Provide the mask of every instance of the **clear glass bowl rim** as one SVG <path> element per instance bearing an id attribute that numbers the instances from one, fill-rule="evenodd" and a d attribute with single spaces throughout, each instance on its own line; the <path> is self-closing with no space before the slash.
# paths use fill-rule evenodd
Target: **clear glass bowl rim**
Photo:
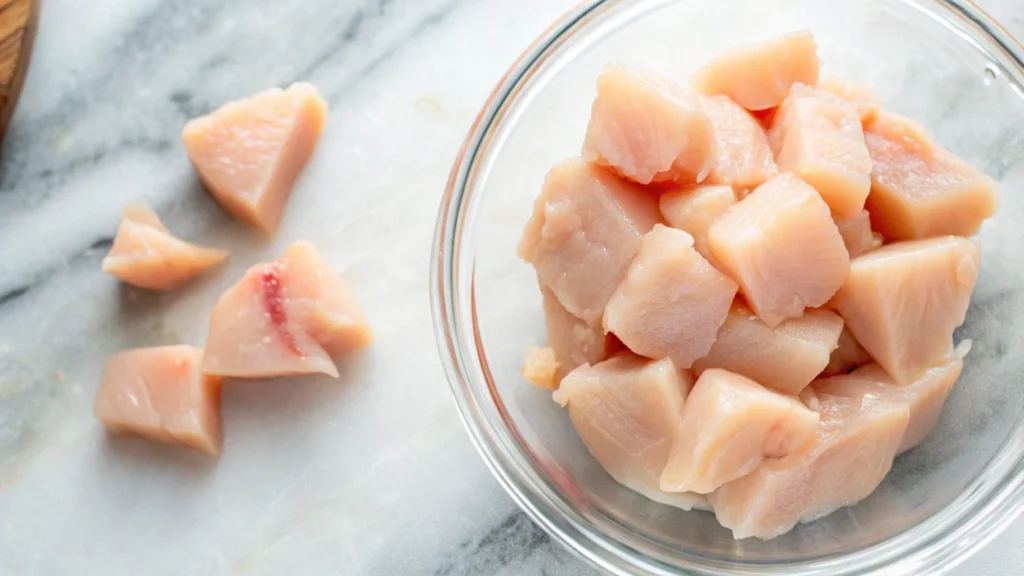
<path id="1" fill-rule="evenodd" d="M 934 574 L 946 572 L 997 536 L 1024 511 L 1024 423 L 1016 428 L 981 474 L 958 498 L 929 519 L 880 543 L 852 553 L 808 562 L 780 564 L 753 564 L 721 559 L 669 558 L 642 550 L 642 540 L 614 538 L 583 516 L 548 481 L 502 417 L 504 408 L 487 368 L 472 361 L 473 347 L 483 356 L 473 309 L 471 325 L 457 311 L 461 291 L 456 287 L 468 185 L 472 182 L 482 150 L 527 77 L 590 16 L 605 7 L 628 0 L 588 0 L 573 8 L 553 24 L 515 61 L 498 83 L 472 125 L 453 166 L 439 210 L 431 252 L 430 292 L 435 338 L 459 415 L 472 441 L 488 468 L 521 509 L 555 540 L 586 561 L 615 575 L 719 574 L 723 575 L 788 574 Z M 937 5 L 971 33 L 968 41 L 983 41 L 996 50 L 1007 74 L 1019 86 L 1024 86 L 1024 48 L 1003 27 L 970 0 L 898 0 L 933 14 L 922 2 Z M 476 372 L 486 386 L 472 384 Z"/>

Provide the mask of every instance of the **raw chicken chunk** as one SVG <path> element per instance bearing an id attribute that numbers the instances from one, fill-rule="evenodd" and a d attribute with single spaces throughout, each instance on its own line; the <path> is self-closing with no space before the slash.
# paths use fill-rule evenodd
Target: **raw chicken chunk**
<path id="1" fill-rule="evenodd" d="M 900 386 L 878 365 L 873 363 L 861 367 L 848 374 L 815 381 L 812 386 L 817 394 L 859 398 L 869 394 L 879 396 L 891 401 L 905 403 L 909 410 L 909 421 L 898 451 L 903 452 L 920 444 L 930 432 L 939 418 L 945 401 L 962 370 L 963 362 L 957 354 L 949 353 L 942 363 L 929 369 L 918 379 L 906 386 Z"/>
<path id="2" fill-rule="evenodd" d="M 818 413 L 809 409 L 794 397 L 772 391 L 745 377 L 724 370 L 712 369 L 704 372 L 694 386 L 687 400 L 678 434 L 660 481 L 661 489 L 670 492 L 688 491 L 706 495 L 721 485 L 752 472 L 764 458 L 782 458 L 803 448 L 813 441 L 819 419 Z"/>
<path id="3" fill-rule="evenodd" d="M 832 303 L 860 344 L 900 385 L 907 385 L 916 380 L 928 369 L 937 364 L 952 347 L 953 330 L 963 323 L 980 265 L 980 248 L 975 240 L 955 237 L 944 237 L 889 245 L 855 259 L 851 265 L 849 279 L 836 295 Z"/>
<path id="4" fill-rule="evenodd" d="M 882 238 L 871 230 L 870 217 L 867 211 L 862 211 L 852 218 L 833 218 L 851 259 L 882 246 Z"/>
<path id="5" fill-rule="evenodd" d="M 818 88 L 827 91 L 852 104 L 856 110 L 863 125 L 871 122 L 877 115 L 881 107 L 881 102 L 874 92 L 867 87 L 852 83 L 833 77 L 826 77 L 819 80 Z"/>
<path id="6" fill-rule="evenodd" d="M 700 96 L 701 106 L 710 119 L 714 129 L 716 138 L 716 157 L 706 181 L 710 184 L 724 184 L 742 188 L 752 188 L 760 185 L 778 174 L 778 169 L 763 127 L 753 115 L 724 95 Z"/>
<path id="7" fill-rule="evenodd" d="M 590 325 L 566 311 L 551 291 L 542 286 L 543 305 L 546 321 L 548 344 L 553 350 L 558 365 L 555 375 L 555 387 L 570 371 L 583 364 L 596 364 L 612 355 L 621 345 L 613 335 L 606 335 L 601 325 Z"/>
<path id="8" fill-rule="evenodd" d="M 715 58 L 694 76 L 692 83 L 699 92 L 706 94 L 723 94 L 748 110 L 759 111 L 775 107 L 782 103 L 792 86 L 797 83 L 813 86 L 817 84 L 819 73 L 819 63 L 816 52 L 817 46 L 811 33 L 806 30 L 787 34 L 772 40 L 731 49 Z"/>
<path id="9" fill-rule="evenodd" d="M 657 200 L 640 187 L 621 180 L 604 170 L 573 158 L 549 170 L 541 195 L 535 202 L 533 214 L 518 245 L 518 255 L 535 266 L 540 283 L 552 290 L 567 311 L 593 325 L 600 324 L 604 308 L 626 273 L 628 266 L 639 249 L 644 234 L 660 221 Z"/>
<path id="10" fill-rule="evenodd" d="M 624 177 L 642 184 L 657 182 L 699 183 L 705 179 L 715 159 L 715 134 L 713 126 L 694 95 L 664 78 L 618 65 L 610 65 L 598 76 L 597 97 L 593 104 L 583 148 L 583 157 L 588 161 L 609 167 Z"/>
<path id="11" fill-rule="evenodd" d="M 771 327 L 778 326 L 784 319 L 800 317 L 806 307 L 817 307 L 826 303 L 846 279 L 849 268 L 849 258 L 841 236 L 833 221 L 828 207 L 814 189 L 792 174 L 784 174 L 766 183 L 731 208 L 710 226 L 708 235 L 710 248 L 722 270 L 739 283 L 745 299 L 762 320 Z"/>
<path id="12" fill-rule="evenodd" d="M 832 352 L 828 364 L 820 375 L 824 377 L 847 373 L 851 370 L 869 363 L 873 361 L 871 357 L 857 341 L 850 330 L 844 326 L 838 340 L 837 346 Z"/>
<path id="13" fill-rule="evenodd" d="M 201 273 L 226 259 L 229 254 L 225 251 L 203 248 L 173 237 L 153 211 L 145 205 L 131 204 L 126 207 L 111 249 L 102 262 L 102 270 L 127 283 L 151 290 L 166 291 L 175 289 Z"/>
<path id="14" fill-rule="evenodd" d="M 585 365 L 576 369 L 564 379 L 554 398 L 561 406 L 567 406 L 570 418 L 577 432 L 591 454 L 616 481 L 652 500 L 687 510 L 706 507 L 705 497 L 696 494 L 663 492 L 659 487 L 659 479 L 679 431 L 685 399 L 694 382 L 687 371 L 678 369 L 669 359 L 649 360 L 625 351 L 594 366 Z"/>
<path id="15" fill-rule="evenodd" d="M 203 367 L 204 372 L 225 377 L 258 378 L 298 374 L 323 373 L 337 378 L 339 372 L 330 358 L 370 343 L 373 337 L 365 317 L 342 279 L 334 273 L 312 245 L 306 242 L 298 242 L 289 247 L 284 256 L 274 261 L 255 265 L 248 270 L 241 280 L 219 298 L 211 313 Z"/>
<path id="16" fill-rule="evenodd" d="M 888 240 L 918 239 L 946 235 L 970 236 L 977 232 L 984 220 L 994 215 L 998 205 L 995 182 L 991 178 L 935 144 L 920 126 L 909 120 L 889 113 L 881 113 L 865 129 L 866 144 L 873 162 L 871 191 L 866 206 L 871 215 L 872 227 Z"/>
<path id="17" fill-rule="evenodd" d="M 693 249 L 693 240 L 687 233 L 658 224 L 645 236 L 640 249 L 621 285 L 609 301 L 604 318 L 604 329 L 614 334 L 632 351 L 651 358 L 670 358 L 680 367 L 689 368 L 694 360 L 707 354 L 737 292 L 737 284 L 718 271 Z"/>
<path id="18" fill-rule="evenodd" d="M 853 105 L 828 92 L 817 90 L 799 84 L 795 85 L 775 116 L 769 131 L 772 146 L 776 153 L 779 170 L 794 173 L 816 189 L 835 214 L 843 218 L 853 218 L 862 211 L 871 186 L 871 161 L 865 142 L 860 117 Z"/>
<path id="19" fill-rule="evenodd" d="M 808 386 L 801 391 L 798 396 L 799 400 L 808 408 L 820 414 L 822 405 L 813 388 Z"/>
<path id="20" fill-rule="evenodd" d="M 832 311 L 824 309 L 809 309 L 801 317 L 784 321 L 775 328 L 769 327 L 742 302 L 735 301 L 708 355 L 692 364 L 695 374 L 700 375 L 710 368 L 721 368 L 747 377 L 766 387 L 785 394 L 796 395 L 816 378 L 827 365 L 843 329 L 843 320 Z"/>
<path id="21" fill-rule="evenodd" d="M 273 88 L 246 99 L 226 104 L 209 115 L 188 121 L 183 131 L 182 138 L 189 157 L 210 194 L 234 217 L 268 233 L 273 233 L 277 228 L 287 199 L 295 181 L 314 149 L 327 116 L 327 106 L 314 87 L 308 84 L 297 83 L 284 90 Z"/>
<path id="22" fill-rule="evenodd" d="M 114 434 L 132 433 L 163 442 L 184 444 L 214 455 L 220 454 L 222 440 L 219 408 L 221 380 L 217 377 L 204 374 L 199 370 L 204 351 L 190 346 L 180 345 L 130 350 L 113 355 L 108 359 L 100 379 L 94 409 L 96 417 Z"/>
<path id="23" fill-rule="evenodd" d="M 709 225 L 737 201 L 732 186 L 720 186 L 700 185 L 702 186 L 687 187 L 663 193 L 659 199 L 661 214 L 668 225 L 686 232 L 693 238 L 694 249 L 711 263 L 716 264 L 709 248 L 707 236 Z"/>
<path id="24" fill-rule="evenodd" d="M 841 507 L 853 505 L 871 494 L 890 470 L 909 420 L 907 404 L 869 395 L 859 398 L 842 398 L 818 393 L 817 398 L 821 405 L 819 426 L 813 444 L 808 448 L 780 459 L 766 460 L 749 474 L 719 487 L 709 498 L 719 522 L 731 530 L 736 539 L 755 537 L 767 540 L 788 532 L 799 522 L 811 522 Z"/>
<path id="25" fill-rule="evenodd" d="M 521 371 L 521 376 L 527 381 L 537 386 L 553 390 L 558 389 L 558 382 L 556 375 L 559 366 L 553 349 L 549 347 L 541 348 L 531 346 L 526 349 L 526 356 Z"/>

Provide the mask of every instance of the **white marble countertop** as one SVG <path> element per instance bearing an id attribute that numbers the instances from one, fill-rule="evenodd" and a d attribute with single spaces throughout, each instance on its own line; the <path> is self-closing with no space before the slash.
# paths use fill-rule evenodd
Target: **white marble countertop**
<path id="1" fill-rule="evenodd" d="M 437 206 L 453 159 L 476 112 L 510 61 L 575 0 L 314 0 L 304 1 L 46 0 L 30 75 L 0 162 L 0 513 L 0 575 L 352 574 L 593 574 L 528 520 L 491 477 L 461 428 L 435 348 L 428 305 L 428 250 Z M 223 401 L 226 445 L 220 462 L 132 439 L 108 439 L 91 416 L 92 396 L 105 355 L 122 348 L 179 342 L 202 343 L 205 313 L 217 295 L 253 263 L 273 256 L 298 237 L 314 240 L 362 299 L 379 336 L 375 347 L 343 361 L 341 382 L 317 378 L 227 386 Z M 281 232 L 269 242 L 227 219 L 197 185 L 177 135 L 185 120 L 227 100 L 298 79 L 319 85 L 333 113 L 316 155 L 295 190 Z M 231 265 L 181 291 L 160 297 L 121 287 L 98 269 L 125 202 L 150 202 L 173 232 L 232 251 Z M 1024 559 L 1023 519 L 956 570 L 957 574 L 1018 574 Z M 1024 35 L 1024 8 L 1014 0 L 983 0 L 982 4 L 1018 35 Z"/>

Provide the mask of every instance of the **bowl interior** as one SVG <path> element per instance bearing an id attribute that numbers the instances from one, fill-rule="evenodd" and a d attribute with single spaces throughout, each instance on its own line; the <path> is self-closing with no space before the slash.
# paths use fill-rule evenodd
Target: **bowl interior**
<path id="1" fill-rule="evenodd" d="M 516 443 L 507 453 L 552 488 L 564 502 L 600 530 L 671 565 L 677 557 L 717 559 L 753 565 L 803 562 L 850 553 L 894 537 L 951 505 L 968 507 L 961 494 L 975 481 L 1021 423 L 1024 399 L 1020 373 L 1024 340 L 1015 327 L 1024 310 L 1019 254 L 1024 228 L 1016 224 L 1024 206 L 1014 190 L 1024 179 L 1024 100 L 1005 59 L 941 3 L 900 1 L 734 0 L 608 1 L 571 34 L 553 45 L 527 80 L 517 89 L 484 140 L 467 183 L 456 254 L 460 303 L 467 321 L 475 315 L 475 351 L 482 371 L 475 385 L 499 418 L 484 425 L 505 427 Z M 716 53 L 731 46 L 805 28 L 816 34 L 824 72 L 873 87 L 889 109 L 921 121 L 938 141 L 999 180 L 1002 209 L 982 230 L 983 268 L 966 322 L 956 337 L 974 341 L 963 374 L 948 401 L 939 424 L 924 444 L 900 457 L 882 486 L 867 500 L 770 541 L 734 540 L 710 513 L 679 511 L 648 500 L 616 484 L 589 455 L 565 415 L 546 392 L 521 381 L 519 371 L 525 345 L 545 342 L 541 302 L 532 268 L 515 258 L 516 244 L 549 167 L 579 152 L 599 71 L 610 61 L 648 68 L 682 81 Z"/>

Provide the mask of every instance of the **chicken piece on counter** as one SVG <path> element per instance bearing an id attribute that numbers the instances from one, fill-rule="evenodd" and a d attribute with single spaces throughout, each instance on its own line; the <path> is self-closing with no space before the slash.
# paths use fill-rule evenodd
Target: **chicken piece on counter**
<path id="1" fill-rule="evenodd" d="M 835 349 L 831 353 L 828 364 L 819 376 L 826 377 L 847 373 L 853 369 L 872 362 L 872 358 L 856 339 L 848 328 L 844 326 Z"/>
<path id="2" fill-rule="evenodd" d="M 250 268 L 242 279 L 220 297 L 211 312 L 203 366 L 204 373 L 225 377 L 256 378 L 317 373 L 338 377 L 338 371 L 331 358 L 371 343 L 373 336 L 365 316 L 345 284 L 308 242 L 297 242 L 288 248 L 283 257 L 271 262 L 258 264 Z"/>
<path id="3" fill-rule="evenodd" d="M 739 289 L 736 283 L 716 269 L 694 250 L 692 238 L 685 232 L 658 224 L 644 237 L 641 247 L 626 276 L 608 303 L 604 317 L 604 330 L 615 335 L 632 351 L 651 358 L 671 358 L 680 368 L 689 368 L 695 360 L 707 355 Z"/>
<path id="4" fill-rule="evenodd" d="M 809 309 L 799 318 L 786 320 L 774 328 L 768 326 L 744 303 L 738 301 L 733 304 L 708 355 L 692 364 L 694 372 L 698 377 L 710 368 L 719 368 L 747 377 L 763 386 L 785 394 L 796 395 L 814 380 L 828 364 L 833 351 L 843 330 L 843 320 L 834 312 L 824 309 Z"/>
<path id="5" fill-rule="evenodd" d="M 276 88 L 265 91 L 246 99 L 227 103 L 210 114 L 190 121 L 184 127 L 182 138 L 189 157 L 209 193 L 233 217 L 267 233 L 275 233 L 294 183 L 314 150 L 327 117 L 327 104 L 312 85 L 296 82 L 284 90 Z"/>
<path id="6" fill-rule="evenodd" d="M 848 374 L 815 381 L 812 386 L 816 394 L 857 398 L 872 394 L 892 401 L 907 404 L 909 411 L 909 421 L 898 451 L 902 453 L 920 444 L 930 432 L 939 418 L 945 401 L 958 378 L 964 364 L 959 352 L 951 352 L 937 365 L 929 369 L 917 380 L 906 386 L 900 386 L 878 365 L 873 363 L 861 367 Z"/>
<path id="7" fill-rule="evenodd" d="M 950 236 L 925 240 L 895 243 L 865 254 L 852 262 L 848 280 L 836 295 L 831 304 L 842 317 L 855 338 L 877 363 L 901 385 L 909 385 L 938 363 L 953 346 L 953 330 L 964 322 L 971 295 L 977 280 L 980 264 L 980 247 L 975 240 Z"/>
<path id="8" fill-rule="evenodd" d="M 725 95 L 748 110 L 759 111 L 770 109 L 781 104 L 794 84 L 799 83 L 816 87 L 819 75 L 819 62 L 816 51 L 817 46 L 812 34 L 807 31 L 798 31 L 764 42 L 737 47 L 723 53 L 713 59 L 693 76 L 692 83 L 699 93 Z"/>
<path id="9" fill-rule="evenodd" d="M 881 107 L 881 101 L 873 91 L 869 88 L 834 77 L 826 77 L 819 80 L 818 88 L 831 93 L 848 102 L 854 106 L 863 124 L 871 122 L 877 115 Z"/>
<path id="10" fill-rule="evenodd" d="M 882 246 L 882 237 L 871 230 L 870 217 L 868 211 L 862 211 L 855 216 L 850 218 L 834 217 L 834 221 L 842 237 L 851 259 L 878 248 Z"/>
<path id="11" fill-rule="evenodd" d="M 887 241 L 920 239 L 945 235 L 971 236 L 978 231 L 983 221 L 994 215 L 998 207 L 996 184 L 992 179 L 951 153 L 938 147 L 917 123 L 893 114 L 882 113 L 865 127 L 865 140 L 873 163 L 871 192 L 865 205 L 870 213 L 873 229 L 883 235 Z"/>
<path id="12" fill-rule="evenodd" d="M 620 283 L 639 248 L 643 237 L 660 219 L 657 199 L 640 186 L 620 179 L 607 171 L 577 158 L 558 164 L 548 172 L 541 194 L 535 202 L 532 215 L 518 244 L 518 256 L 534 266 L 540 283 L 550 289 L 567 311 L 591 325 L 600 325 L 605 306 Z"/>
<path id="13" fill-rule="evenodd" d="M 820 423 L 813 443 L 807 448 L 783 458 L 765 460 L 748 475 L 724 484 L 708 496 L 719 523 L 732 530 L 735 539 L 754 537 L 767 540 L 788 532 L 799 522 L 810 522 L 843 507 L 852 505 L 869 496 L 877 487 L 891 468 L 909 422 L 909 409 L 905 403 L 871 395 L 855 398 L 830 396 L 817 392 L 817 400 L 820 404 Z"/>
<path id="14" fill-rule="evenodd" d="M 566 375 L 580 365 L 587 364 L 593 365 L 606 359 L 621 348 L 621 344 L 615 336 L 606 334 L 600 325 L 590 325 L 566 311 L 552 291 L 541 286 L 549 347 L 551 347 L 558 365 L 555 374 L 555 388 Z"/>
<path id="15" fill-rule="evenodd" d="M 784 174 L 767 182 L 728 210 L 710 225 L 708 235 L 710 248 L 722 271 L 738 282 L 746 301 L 762 320 L 773 328 L 786 319 L 801 317 L 805 308 L 823 306 L 844 283 L 849 271 L 849 257 L 842 238 L 831 216 L 829 208 L 813 188 L 792 174 Z"/>
<path id="16" fill-rule="evenodd" d="M 814 440 L 819 421 L 818 413 L 808 408 L 795 397 L 774 392 L 745 377 L 721 369 L 709 369 L 700 376 L 687 399 L 677 437 L 660 481 L 661 490 L 672 492 L 686 491 L 706 495 L 725 483 L 747 475 L 766 458 L 776 459 L 785 457 L 807 447 Z"/>
<path id="17" fill-rule="evenodd" d="M 672 190 L 661 194 L 659 198 L 659 205 L 663 218 L 668 225 L 688 233 L 693 239 L 694 249 L 714 266 L 715 262 L 708 243 L 708 229 L 712 223 L 737 201 L 735 192 L 731 186 L 717 185 L 702 185 Z"/>
<path id="18" fill-rule="evenodd" d="M 593 104 L 582 153 L 586 160 L 609 168 L 625 178 L 641 184 L 668 182 L 683 184 L 697 184 L 705 179 L 715 160 L 715 130 L 695 96 L 666 78 L 620 65 L 608 65 L 597 80 L 597 96 Z"/>
<path id="19" fill-rule="evenodd" d="M 139 204 L 130 204 L 125 209 L 111 249 L 102 261 L 102 270 L 126 283 L 150 290 L 167 291 L 175 289 L 229 257 L 226 251 L 204 248 L 181 240 L 173 236 L 149 207 Z"/>
<path id="20" fill-rule="evenodd" d="M 694 381 L 688 371 L 677 368 L 670 359 L 652 360 L 624 351 L 594 366 L 583 365 L 567 375 L 553 398 L 562 406 L 567 406 L 570 418 L 578 434 L 591 454 L 616 481 L 652 500 L 687 510 L 694 508 L 707 509 L 706 497 L 691 493 L 668 493 L 659 489 L 659 479 L 678 433 L 685 402 Z"/>
<path id="21" fill-rule="evenodd" d="M 814 89 L 798 83 L 792 89 L 774 117 L 769 133 L 769 140 L 775 153 L 780 171 L 793 173 L 812 186 L 821 196 L 835 214 L 842 218 L 852 218 L 861 213 L 871 187 L 871 161 L 865 142 L 860 117 L 853 105 L 829 92 Z"/>
<path id="22" fill-rule="evenodd" d="M 200 367 L 204 351 L 190 346 L 179 345 L 129 350 L 109 357 L 101 376 L 94 407 L 95 416 L 114 434 L 135 434 L 162 442 L 183 444 L 213 455 L 220 454 L 222 441 L 220 410 L 221 378 L 203 374 Z"/>
<path id="23" fill-rule="evenodd" d="M 719 95 L 699 96 L 700 105 L 711 121 L 715 132 L 716 146 L 715 160 L 705 182 L 709 184 L 722 184 L 740 188 L 755 188 L 778 174 L 778 168 L 764 129 L 756 118 L 748 111 L 725 96 Z"/>

